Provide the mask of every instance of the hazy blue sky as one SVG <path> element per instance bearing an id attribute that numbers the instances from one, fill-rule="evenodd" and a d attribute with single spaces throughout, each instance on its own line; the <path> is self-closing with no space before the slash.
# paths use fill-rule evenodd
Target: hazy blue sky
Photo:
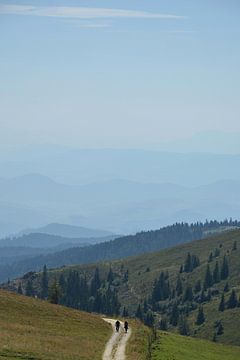
<path id="1" fill-rule="evenodd" d="M 43 1 L 18 1 L 0 0 L 0 144 L 51 142 L 76 145 L 80 147 L 117 146 L 142 146 L 164 140 L 172 140 L 208 130 L 240 131 L 240 108 L 239 104 L 240 88 L 240 45 L 240 0 L 123 0 L 99 1 L 87 0 Z"/>

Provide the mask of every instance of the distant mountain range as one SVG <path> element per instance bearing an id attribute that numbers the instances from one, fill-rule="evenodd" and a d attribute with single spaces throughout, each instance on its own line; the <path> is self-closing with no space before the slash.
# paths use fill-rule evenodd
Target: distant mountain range
<path id="1" fill-rule="evenodd" d="M 0 237 L 16 234 L 25 229 L 23 233 L 38 232 L 48 233 L 65 237 L 96 237 L 95 232 L 90 235 L 85 235 L 82 228 L 77 230 L 76 226 L 89 228 L 110 229 L 111 231 L 103 231 L 100 236 L 111 235 L 111 233 L 133 233 L 140 230 L 156 229 L 172 223 L 182 221 L 193 222 L 213 218 L 220 219 L 228 217 L 238 218 L 240 211 L 240 180 L 223 180 L 207 185 L 189 187 L 168 183 L 143 183 L 120 179 L 106 181 L 82 185 L 67 185 L 56 182 L 47 177 L 36 174 L 31 174 L 11 179 L 0 179 Z M 64 223 L 73 226 L 66 228 L 56 229 L 56 225 L 46 228 L 42 225 L 48 223 Z"/>
<path id="2" fill-rule="evenodd" d="M 26 229 L 20 232 L 19 235 L 26 235 L 34 233 L 43 234 L 54 235 L 57 237 L 69 238 L 73 240 L 76 238 L 78 242 L 81 240 L 89 240 L 89 242 L 93 242 L 93 241 L 97 242 L 95 238 L 112 238 L 117 237 L 112 232 L 98 229 L 91 229 L 83 227 L 57 223 L 52 223 L 45 226 L 38 228 Z M 1 240 L 0 245 L 1 247 Z"/>

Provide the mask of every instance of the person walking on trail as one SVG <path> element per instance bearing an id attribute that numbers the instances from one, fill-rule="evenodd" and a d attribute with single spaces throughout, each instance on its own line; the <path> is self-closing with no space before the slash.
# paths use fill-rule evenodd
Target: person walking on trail
<path id="1" fill-rule="evenodd" d="M 127 333 L 129 326 L 127 321 L 125 321 L 124 324 L 125 333 Z"/>
<path id="2" fill-rule="evenodd" d="M 119 320 L 117 320 L 115 324 L 116 332 L 119 332 L 120 324 Z"/>

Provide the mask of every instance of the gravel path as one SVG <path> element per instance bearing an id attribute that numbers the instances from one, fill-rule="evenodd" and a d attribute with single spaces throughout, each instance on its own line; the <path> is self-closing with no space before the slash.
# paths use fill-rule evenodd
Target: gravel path
<path id="1" fill-rule="evenodd" d="M 116 320 L 114 319 L 103 318 L 103 320 L 111 324 L 113 328 L 113 333 L 111 337 L 106 345 L 102 360 L 126 360 L 125 351 L 127 343 L 131 335 L 131 329 L 129 329 L 127 335 L 124 331 L 123 327 L 123 323 L 121 321 L 121 324 L 119 332 L 116 332 L 115 328 L 115 324 Z"/>

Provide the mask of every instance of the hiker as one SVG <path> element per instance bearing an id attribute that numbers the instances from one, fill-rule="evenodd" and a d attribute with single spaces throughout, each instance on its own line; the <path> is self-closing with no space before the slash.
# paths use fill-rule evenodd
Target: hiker
<path id="1" fill-rule="evenodd" d="M 127 333 L 129 326 L 127 321 L 125 321 L 124 324 L 125 333 Z"/>
<path id="2" fill-rule="evenodd" d="M 115 324 L 116 330 L 116 332 L 119 332 L 120 324 L 119 320 L 117 320 Z"/>

